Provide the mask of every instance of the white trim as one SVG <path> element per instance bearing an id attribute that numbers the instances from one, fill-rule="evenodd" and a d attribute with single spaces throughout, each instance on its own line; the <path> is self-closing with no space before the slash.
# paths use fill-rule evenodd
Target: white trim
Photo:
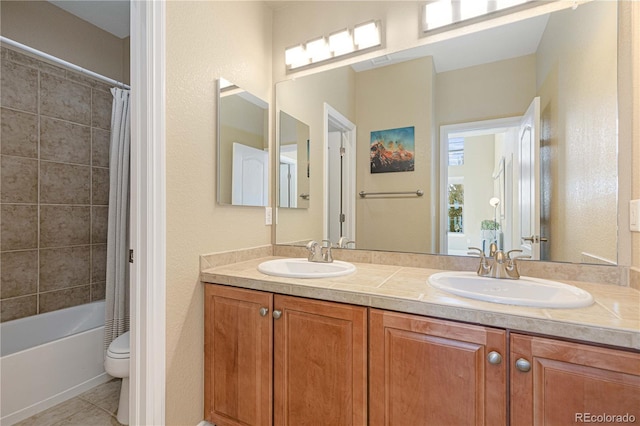
<path id="1" fill-rule="evenodd" d="M 350 216 L 348 220 L 349 228 L 346 234 L 355 239 L 356 235 L 356 163 L 356 151 L 357 147 L 356 142 L 356 125 L 334 108 L 325 102 L 323 112 L 323 159 L 325 178 L 323 182 L 323 205 L 325 206 L 323 212 L 323 238 L 327 239 L 329 231 L 328 226 L 328 208 L 329 204 L 328 183 L 329 164 L 328 157 L 328 143 L 329 123 L 348 132 L 348 142 L 349 146 L 344 157 L 344 162 L 347 163 L 348 171 L 347 180 L 345 184 L 345 191 L 348 195 L 345 200 L 346 210 Z"/>
<path id="2" fill-rule="evenodd" d="M 132 110 L 131 177 L 131 220 L 130 229 L 131 247 L 134 251 L 134 262 L 131 269 L 131 350 L 130 379 L 130 413 L 129 424 L 134 425 L 165 425 L 165 285 L 166 229 L 165 158 L 165 1 L 133 0 L 131 4 L 131 62 Z"/>
<path id="3" fill-rule="evenodd" d="M 440 166 L 440 188 L 437 189 L 440 202 L 440 211 L 439 218 L 440 228 L 439 237 L 440 235 L 439 254 L 448 254 L 448 234 L 447 230 L 448 213 L 447 211 L 448 207 L 447 192 L 444 185 L 448 182 L 448 140 L 450 135 L 457 135 L 461 134 L 465 136 L 477 135 L 479 131 L 499 129 L 506 129 L 512 127 L 520 127 L 521 116 L 504 118 L 463 123 L 440 126 L 439 160 Z"/>

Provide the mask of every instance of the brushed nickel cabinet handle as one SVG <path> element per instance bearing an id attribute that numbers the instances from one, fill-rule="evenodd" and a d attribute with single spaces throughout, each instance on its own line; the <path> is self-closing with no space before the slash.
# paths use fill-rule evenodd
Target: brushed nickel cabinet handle
<path id="1" fill-rule="evenodd" d="M 529 361 L 523 358 L 519 358 L 516 362 L 515 365 L 518 370 L 522 372 L 526 372 L 530 371 L 531 367 L 531 365 Z"/>
<path id="2" fill-rule="evenodd" d="M 490 364 L 497 365 L 501 363 L 502 362 L 502 358 L 501 354 L 495 351 L 491 351 L 487 356 L 487 359 Z"/>

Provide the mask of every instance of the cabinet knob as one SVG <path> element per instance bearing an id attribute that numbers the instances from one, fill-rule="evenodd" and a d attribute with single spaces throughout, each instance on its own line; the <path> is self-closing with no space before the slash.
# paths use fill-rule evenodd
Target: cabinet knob
<path id="1" fill-rule="evenodd" d="M 497 365 L 501 363 L 502 362 L 502 358 L 501 354 L 495 351 L 488 352 L 487 359 L 490 364 Z"/>
<path id="2" fill-rule="evenodd" d="M 281 317 L 282 313 L 280 310 L 274 310 L 272 314 L 274 319 L 279 319 Z"/>
<path id="3" fill-rule="evenodd" d="M 261 307 L 259 310 L 259 312 L 260 316 L 265 317 L 268 313 L 269 309 L 265 307 Z"/>
<path id="4" fill-rule="evenodd" d="M 530 371 L 531 367 L 531 365 L 529 361 L 523 358 L 519 358 L 515 363 L 516 368 L 520 371 L 525 372 L 526 372 Z"/>

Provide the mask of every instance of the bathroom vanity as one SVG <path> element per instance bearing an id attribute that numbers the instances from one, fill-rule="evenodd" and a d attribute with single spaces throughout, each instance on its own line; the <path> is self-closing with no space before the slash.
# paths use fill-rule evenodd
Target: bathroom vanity
<path id="1" fill-rule="evenodd" d="M 548 424 L 569 424 L 600 416 L 633 416 L 640 420 L 640 292 L 626 287 L 572 282 L 594 294 L 595 305 L 578 309 L 543 309 L 501 305 L 451 296 L 427 285 L 428 277 L 439 270 L 358 263 L 356 274 L 332 279 L 301 279 L 267 276 L 257 271 L 257 265 L 270 257 L 204 269 L 200 277 L 205 284 L 205 420 L 218 425 L 381 424 Z"/>

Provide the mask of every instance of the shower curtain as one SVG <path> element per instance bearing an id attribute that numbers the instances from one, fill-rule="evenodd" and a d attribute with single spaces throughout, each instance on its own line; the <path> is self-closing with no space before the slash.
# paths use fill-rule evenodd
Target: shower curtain
<path id="1" fill-rule="evenodd" d="M 108 223 L 107 251 L 106 294 L 105 349 L 117 337 L 129 329 L 129 266 L 128 257 L 129 217 L 129 185 L 130 163 L 130 91 L 112 87 L 113 102 L 111 124 L 110 155 L 110 181 Z"/>

